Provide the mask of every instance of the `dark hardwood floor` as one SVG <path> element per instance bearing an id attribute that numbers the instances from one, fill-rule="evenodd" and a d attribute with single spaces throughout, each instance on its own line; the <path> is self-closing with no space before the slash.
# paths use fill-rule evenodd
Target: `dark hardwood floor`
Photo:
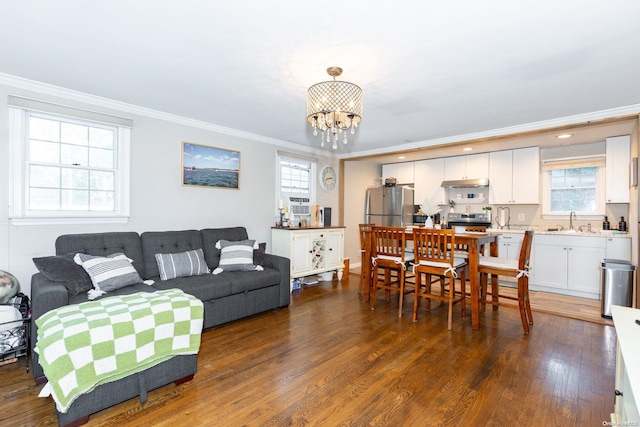
<path id="1" fill-rule="evenodd" d="M 446 331 L 446 308 L 437 307 L 429 313 L 421 311 L 417 324 L 411 321 L 412 294 L 406 298 L 403 318 L 397 318 L 397 296 L 385 303 L 380 292 L 376 311 L 372 311 L 357 290 L 358 276 L 351 274 L 349 282 L 323 282 L 294 292 L 290 308 L 259 315 L 204 332 L 195 379 L 179 386 L 169 385 L 149 393 L 148 402 L 141 405 L 136 398 L 91 416 L 88 426 L 138 425 L 143 426 L 209 425 L 214 426 L 519 426 L 602 426 L 613 410 L 616 332 L 611 326 L 535 312 L 531 335 L 523 335 L 518 311 L 504 307 L 481 315 L 480 331 L 472 331 L 469 316 L 463 320 L 456 309 L 452 331 Z M 0 367 L 0 426 L 47 426 L 56 424 L 53 400 L 36 397 L 42 386 L 35 386 L 31 374 L 26 374 L 22 358 L 18 362 Z"/>

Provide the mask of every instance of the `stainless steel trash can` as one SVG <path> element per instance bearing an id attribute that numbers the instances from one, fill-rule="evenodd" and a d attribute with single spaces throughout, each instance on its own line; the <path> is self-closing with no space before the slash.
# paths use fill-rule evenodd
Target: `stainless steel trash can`
<path id="1" fill-rule="evenodd" d="M 602 296 L 601 301 L 601 316 L 605 318 L 611 318 L 611 305 L 616 305 L 630 307 L 632 306 L 633 280 L 633 273 L 636 267 L 630 262 L 625 260 L 609 259 L 603 259 L 601 262 L 602 275 L 601 276 Z"/>

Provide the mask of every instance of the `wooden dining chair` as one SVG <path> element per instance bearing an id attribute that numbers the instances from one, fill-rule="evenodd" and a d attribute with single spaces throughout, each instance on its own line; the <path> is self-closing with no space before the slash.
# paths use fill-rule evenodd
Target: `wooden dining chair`
<path id="1" fill-rule="evenodd" d="M 361 272 L 358 292 L 361 293 L 365 288 L 365 293 L 367 296 L 370 294 L 371 280 L 371 231 L 374 224 L 359 224 L 361 261 Z"/>
<path id="2" fill-rule="evenodd" d="M 386 300 L 390 301 L 390 295 L 392 291 L 399 293 L 399 306 L 398 317 L 402 317 L 403 303 L 405 294 L 413 292 L 413 288 L 406 286 L 407 263 L 413 260 L 413 253 L 406 251 L 406 236 L 404 227 L 385 227 L 373 226 L 371 233 L 372 292 L 370 306 L 372 310 L 375 310 L 376 304 L 377 289 L 385 289 Z M 384 270 L 384 275 L 380 278 L 379 273 L 380 268 Z M 395 277 L 390 273 L 395 272 Z"/>
<path id="3" fill-rule="evenodd" d="M 464 258 L 468 260 L 469 252 L 468 245 L 458 243 L 456 246 L 456 250 L 455 255 L 460 258 Z M 466 232 L 486 232 L 487 227 L 485 226 L 468 225 L 464 227 Z"/>
<path id="4" fill-rule="evenodd" d="M 453 304 L 461 303 L 461 314 L 463 318 L 466 316 L 465 305 L 466 296 L 464 291 L 465 281 L 465 268 L 468 262 L 464 259 L 455 257 L 455 231 L 451 229 L 437 230 L 439 229 L 415 228 L 413 232 L 414 250 L 414 260 L 415 288 L 413 314 L 413 322 L 417 321 L 420 298 L 426 298 L 427 312 L 431 309 L 431 299 L 437 300 L 448 304 L 448 320 L 447 327 L 450 331 L 452 327 L 452 320 Z M 432 275 L 439 276 L 440 280 L 440 289 L 437 293 L 432 291 Z M 460 291 L 456 292 L 456 279 L 460 279 Z M 423 274 L 426 280 L 422 281 Z M 444 283 L 447 278 L 449 283 Z"/>
<path id="5" fill-rule="evenodd" d="M 518 305 L 525 334 L 529 334 L 529 325 L 533 325 L 533 321 L 529 297 L 529 287 L 530 256 L 534 231 L 526 231 L 523 240 L 518 260 L 514 260 L 496 257 L 481 256 L 479 259 L 479 266 L 482 310 L 485 311 L 488 294 L 488 277 L 491 276 L 491 303 L 494 307 L 494 310 L 498 309 L 500 298 L 518 301 Z M 498 276 L 504 276 L 517 278 L 517 296 L 507 295 L 500 292 Z"/>

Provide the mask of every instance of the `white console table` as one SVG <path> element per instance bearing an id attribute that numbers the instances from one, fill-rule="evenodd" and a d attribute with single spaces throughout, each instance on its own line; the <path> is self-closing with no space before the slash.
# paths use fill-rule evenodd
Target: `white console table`
<path id="1" fill-rule="evenodd" d="M 272 227 L 272 248 L 270 252 L 277 255 L 289 258 L 291 262 L 291 279 L 331 271 L 337 271 L 338 280 L 342 279 L 344 267 L 344 227 L 330 226 L 331 227 L 286 228 Z"/>
<path id="2" fill-rule="evenodd" d="M 640 356 L 640 325 L 634 322 L 640 318 L 640 310 L 631 308 L 612 305 L 612 315 L 617 336 L 616 374 L 615 381 L 615 390 L 616 394 L 614 412 L 611 416 L 612 421 L 624 425 L 631 425 L 624 422 L 640 422 L 639 408 L 640 390 L 640 364 L 638 360 Z"/>

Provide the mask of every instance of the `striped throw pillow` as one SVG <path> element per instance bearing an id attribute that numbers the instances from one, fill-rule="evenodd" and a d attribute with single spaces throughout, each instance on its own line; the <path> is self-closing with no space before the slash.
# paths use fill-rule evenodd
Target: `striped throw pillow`
<path id="1" fill-rule="evenodd" d="M 74 257 L 74 261 L 81 266 L 89 275 L 96 291 L 108 292 L 135 284 L 143 282 L 138 273 L 132 264 L 132 260 L 122 253 L 114 253 L 106 257 L 94 256 L 81 253 L 77 253 Z"/>
<path id="2" fill-rule="evenodd" d="M 215 269 L 213 273 L 217 274 L 223 271 L 241 271 L 262 270 L 262 268 L 257 268 L 253 262 L 253 257 L 254 249 L 259 249 L 259 245 L 257 245 L 255 240 L 246 239 L 248 240 L 236 241 L 219 240 L 216 244 L 216 248 L 220 249 L 220 259 L 218 268 Z"/>
<path id="3" fill-rule="evenodd" d="M 161 280 L 168 280 L 180 277 L 184 277 L 207 274 L 209 269 L 206 263 L 202 249 L 193 250 L 179 253 L 160 254 L 158 252 L 155 256 L 159 271 Z"/>

